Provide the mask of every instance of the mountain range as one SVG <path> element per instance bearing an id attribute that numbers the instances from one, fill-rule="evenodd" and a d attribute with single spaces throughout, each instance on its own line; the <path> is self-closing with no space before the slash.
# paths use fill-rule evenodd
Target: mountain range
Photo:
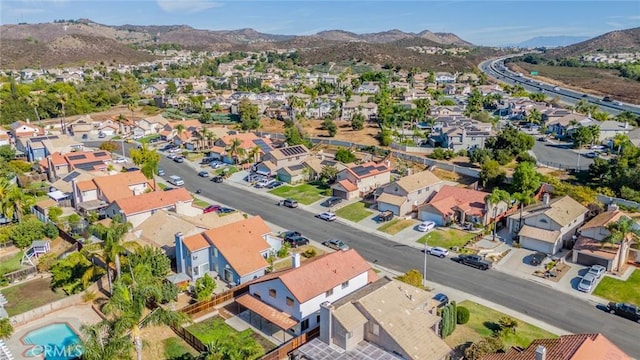
<path id="1" fill-rule="evenodd" d="M 583 36 L 539 36 L 518 43 L 505 45 L 509 47 L 532 48 L 544 47 L 549 48 L 566 46 L 585 41 L 589 39 L 589 37 Z"/>

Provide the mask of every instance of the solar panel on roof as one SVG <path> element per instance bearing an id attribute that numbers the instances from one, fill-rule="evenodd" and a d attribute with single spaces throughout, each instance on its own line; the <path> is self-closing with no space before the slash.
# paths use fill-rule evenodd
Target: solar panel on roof
<path id="1" fill-rule="evenodd" d="M 295 171 L 303 169 L 305 166 L 301 164 L 297 164 L 299 165 L 293 165 L 289 167 L 290 169 Z"/>
<path id="2" fill-rule="evenodd" d="M 272 149 L 268 144 L 267 145 L 263 139 L 256 139 L 258 140 L 254 140 L 254 142 L 263 152 L 267 153 L 271 151 Z"/>
<path id="3" fill-rule="evenodd" d="M 74 179 L 80 175 L 79 173 L 74 171 L 66 175 L 62 180 L 66 182 L 70 182 Z"/>
<path id="4" fill-rule="evenodd" d="M 95 151 L 94 156 L 98 157 L 102 156 L 106 156 L 107 155 L 106 152 L 96 152 Z"/>
<path id="5" fill-rule="evenodd" d="M 72 155 L 68 157 L 68 159 L 73 161 L 78 160 L 84 159 L 87 157 L 83 154 L 78 154 L 80 155 Z"/>
<path id="6" fill-rule="evenodd" d="M 385 171 L 387 169 L 386 166 L 379 166 L 375 168 L 379 171 Z"/>
<path id="7" fill-rule="evenodd" d="M 368 169 L 361 166 L 357 166 L 352 169 L 352 171 L 358 175 L 363 175 L 367 173 L 368 173 Z"/>
<path id="8" fill-rule="evenodd" d="M 93 162 L 89 162 L 76 165 L 76 168 L 83 170 L 92 170 L 97 166 L 103 166 L 105 165 L 104 161 L 91 161 Z"/>

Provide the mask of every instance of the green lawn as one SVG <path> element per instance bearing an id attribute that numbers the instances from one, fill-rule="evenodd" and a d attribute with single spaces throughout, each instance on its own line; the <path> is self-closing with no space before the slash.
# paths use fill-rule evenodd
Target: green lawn
<path id="1" fill-rule="evenodd" d="M 456 329 L 452 335 L 454 337 L 459 330 L 462 333 L 468 332 L 465 330 L 471 330 L 476 333 L 479 337 L 483 337 L 492 336 L 494 329 L 499 328 L 498 321 L 504 314 L 471 301 L 465 301 L 457 305 L 467 307 L 470 312 L 470 319 L 468 323 L 464 325 L 457 325 Z M 513 346 L 527 347 L 534 339 L 543 338 L 558 338 L 556 335 L 520 320 L 517 320 L 519 324 L 514 335 L 506 335 L 503 339 L 506 350 Z M 460 339 L 464 342 L 467 340 Z"/>
<path id="2" fill-rule="evenodd" d="M 21 267 L 21 261 L 23 253 L 19 252 L 10 258 L 1 262 L 0 263 L 0 276 L 20 269 Z"/>
<path id="3" fill-rule="evenodd" d="M 635 270 L 628 279 L 627 281 L 624 281 L 607 276 L 603 277 L 595 289 L 593 294 L 615 302 L 623 302 L 636 304 L 640 305 L 640 270 Z"/>
<path id="4" fill-rule="evenodd" d="M 156 138 L 160 138 L 160 135 L 154 134 L 153 135 L 149 135 L 142 138 L 138 140 L 138 142 L 143 143 L 150 143 L 151 140 Z"/>
<path id="5" fill-rule="evenodd" d="M 204 154 L 202 153 L 188 153 L 188 155 L 186 157 L 187 160 L 192 161 L 196 161 L 204 157 Z"/>
<path id="6" fill-rule="evenodd" d="M 215 174 L 218 175 L 222 175 L 229 176 L 239 171 L 238 167 L 234 166 L 227 166 L 229 167 L 225 167 L 215 170 Z"/>
<path id="7" fill-rule="evenodd" d="M 417 242 L 423 245 L 427 240 L 427 245 L 434 247 L 442 247 L 448 249 L 455 247 L 462 247 L 470 240 L 474 237 L 474 234 L 455 229 L 434 229 L 427 234 L 421 237 Z"/>
<path id="8" fill-rule="evenodd" d="M 415 221 L 404 219 L 400 219 L 396 218 L 386 223 L 378 228 L 377 230 L 393 235 L 394 235 L 408 227 L 415 225 Z"/>
<path id="9" fill-rule="evenodd" d="M 262 339 L 258 340 L 259 335 L 255 333 L 250 329 L 239 332 L 234 329 L 225 323 L 223 318 L 218 317 L 213 317 L 202 322 L 192 325 L 187 328 L 191 333 L 206 345 L 216 343 L 224 347 L 228 346 L 241 347 L 251 347 L 256 346 L 263 349 L 258 356 L 250 356 L 249 359 L 257 359 L 265 353 L 265 347 L 269 346 L 266 339 Z M 266 349 L 269 350 L 274 346 Z"/>
<path id="10" fill-rule="evenodd" d="M 191 358 L 187 355 L 197 355 L 197 353 L 185 342 L 181 339 L 177 337 L 171 337 L 173 338 L 168 338 L 162 341 L 164 349 L 164 358 L 169 360 L 178 359 Z"/>
<path id="11" fill-rule="evenodd" d="M 198 199 L 194 198 L 193 205 L 198 206 L 196 207 L 201 207 L 203 208 L 208 206 L 209 204 L 208 202 Z"/>
<path id="12" fill-rule="evenodd" d="M 157 183 L 158 186 L 160 190 L 163 190 L 168 187 L 168 185 L 161 183 Z"/>
<path id="13" fill-rule="evenodd" d="M 363 202 L 357 202 L 341 208 L 336 211 L 336 215 L 340 217 L 354 222 L 358 222 L 373 214 L 373 212 L 367 209 Z"/>
<path id="14" fill-rule="evenodd" d="M 9 303 L 5 307 L 9 316 L 13 316 L 61 299 L 67 297 L 62 291 L 58 292 L 52 291 L 50 287 L 50 279 L 47 278 L 43 279 L 35 279 L 16 285 L 0 289 L 2 293 Z"/>
<path id="15" fill-rule="evenodd" d="M 319 200 L 323 197 L 322 193 L 327 189 L 309 184 L 302 184 L 296 186 L 284 185 L 268 192 L 270 193 L 283 198 L 290 198 L 300 203 L 305 205 L 309 205 Z"/>

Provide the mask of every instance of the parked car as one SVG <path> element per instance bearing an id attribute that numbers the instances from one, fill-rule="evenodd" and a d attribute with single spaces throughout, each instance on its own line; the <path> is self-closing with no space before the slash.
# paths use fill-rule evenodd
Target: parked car
<path id="1" fill-rule="evenodd" d="M 200 171 L 198 174 L 199 178 L 200 177 L 206 178 L 209 177 L 209 173 L 206 171 Z"/>
<path id="2" fill-rule="evenodd" d="M 177 163 L 184 163 L 185 160 L 184 157 L 178 156 L 174 158 L 173 161 Z"/>
<path id="3" fill-rule="evenodd" d="M 118 164 L 121 163 L 126 163 L 126 159 L 122 157 L 120 157 L 114 160 L 113 161 L 113 162 Z"/>
<path id="4" fill-rule="evenodd" d="M 322 212 L 318 214 L 317 213 L 316 217 L 323 220 L 331 222 L 331 221 L 335 221 L 337 217 L 336 216 L 334 213 L 330 212 Z"/>
<path id="5" fill-rule="evenodd" d="M 588 158 L 596 158 L 600 155 L 596 152 L 592 151 L 593 152 L 589 152 L 584 155 Z"/>
<path id="6" fill-rule="evenodd" d="M 379 213 L 377 217 L 377 222 L 386 222 L 392 220 L 394 215 L 392 211 L 386 211 Z"/>
<path id="7" fill-rule="evenodd" d="M 604 266 L 600 265 L 592 265 L 589 269 L 587 273 L 587 274 L 591 274 L 595 276 L 596 278 L 597 279 L 601 278 L 606 272 L 606 268 Z"/>
<path id="8" fill-rule="evenodd" d="M 231 213 L 236 211 L 236 209 L 224 207 L 221 208 L 216 211 L 220 214 L 226 214 Z"/>
<path id="9" fill-rule="evenodd" d="M 531 255 L 530 256 L 530 264 L 534 266 L 539 266 L 544 260 L 547 256 L 547 254 L 542 252 L 537 252 Z"/>
<path id="10" fill-rule="evenodd" d="M 82 140 L 87 140 L 88 138 L 88 134 L 83 134 L 82 136 Z"/>
<path id="11" fill-rule="evenodd" d="M 175 154 L 171 153 L 166 156 L 168 160 L 169 159 L 173 159 L 172 160 L 176 158 L 178 156 Z"/>
<path id="12" fill-rule="evenodd" d="M 284 184 L 280 181 L 276 181 L 270 184 L 265 187 L 267 189 L 273 189 L 278 187 Z"/>
<path id="13" fill-rule="evenodd" d="M 427 251 L 431 255 L 437 256 L 443 258 L 449 255 L 449 251 L 447 249 L 440 247 L 433 247 Z"/>
<path id="14" fill-rule="evenodd" d="M 331 207 L 340 203 L 344 200 L 343 199 L 338 197 L 331 197 L 321 203 L 321 206 L 327 207 Z"/>
<path id="15" fill-rule="evenodd" d="M 214 161 L 210 163 L 210 167 L 216 169 L 221 168 L 223 165 L 223 163 L 216 161 Z"/>
<path id="16" fill-rule="evenodd" d="M 257 182 L 254 187 L 257 188 L 263 188 L 267 187 L 276 182 L 276 180 L 272 179 L 264 179 Z"/>
<path id="17" fill-rule="evenodd" d="M 449 300 L 448 296 L 442 293 L 437 293 L 432 299 L 436 301 L 436 308 L 441 308 L 449 304 Z"/>
<path id="18" fill-rule="evenodd" d="M 221 209 L 221 206 L 219 205 L 209 205 L 203 209 L 203 213 L 217 212 L 217 211 Z"/>
<path id="19" fill-rule="evenodd" d="M 300 232 L 291 230 L 287 230 L 289 231 L 285 231 L 281 233 L 280 232 L 280 237 L 284 239 L 291 236 L 300 236 L 302 235 Z"/>
<path id="20" fill-rule="evenodd" d="M 165 171 L 161 168 L 158 168 L 157 171 L 157 175 L 159 176 L 163 176 L 165 175 Z"/>
<path id="21" fill-rule="evenodd" d="M 162 190 L 165 191 L 170 191 L 175 189 L 177 188 L 171 187 L 166 187 Z"/>
<path id="22" fill-rule="evenodd" d="M 299 206 L 297 201 L 296 201 L 292 199 L 286 199 L 284 200 L 283 200 L 279 203 L 282 207 L 283 206 L 291 208 L 296 208 Z"/>
<path id="23" fill-rule="evenodd" d="M 612 314 L 616 314 L 617 315 L 640 323 L 640 309 L 637 305 L 626 303 L 621 303 L 609 302 L 607 306 L 607 310 Z"/>
<path id="24" fill-rule="evenodd" d="M 583 276 L 578 285 L 578 290 L 584 292 L 589 292 L 593 289 L 597 279 L 593 274 L 588 273 Z"/>
<path id="25" fill-rule="evenodd" d="M 463 254 L 454 259 L 456 261 L 462 264 L 473 267 L 483 270 L 489 270 L 492 266 L 491 262 L 484 260 L 481 256 L 477 255 L 465 255 Z"/>
<path id="26" fill-rule="evenodd" d="M 106 136 L 106 134 L 102 132 L 100 132 L 98 136 L 100 138 L 105 138 Z"/>
<path id="27" fill-rule="evenodd" d="M 223 177 L 218 175 L 219 176 L 215 176 L 211 178 L 211 181 L 217 183 L 222 183 L 224 179 Z"/>
<path id="28" fill-rule="evenodd" d="M 305 238 L 304 236 L 298 235 L 294 235 L 286 238 L 284 240 L 292 246 L 290 247 L 295 247 L 307 245 L 310 243 L 309 239 Z"/>
<path id="29" fill-rule="evenodd" d="M 349 246 L 347 245 L 342 241 L 338 239 L 331 239 L 322 243 L 323 245 L 335 250 L 348 250 Z"/>
<path id="30" fill-rule="evenodd" d="M 417 230 L 421 232 L 426 232 L 435 228 L 436 225 L 435 222 L 431 221 L 423 221 L 422 223 L 418 225 Z"/>

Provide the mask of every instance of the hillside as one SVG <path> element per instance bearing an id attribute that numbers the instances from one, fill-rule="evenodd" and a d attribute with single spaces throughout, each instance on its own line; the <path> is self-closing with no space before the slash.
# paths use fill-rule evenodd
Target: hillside
<path id="1" fill-rule="evenodd" d="M 539 36 L 514 44 L 508 45 L 508 46 L 524 48 L 531 48 L 544 47 L 549 48 L 554 47 L 567 46 L 581 42 L 589 39 L 588 37 L 580 36 Z"/>
<path id="2" fill-rule="evenodd" d="M 565 57 L 579 57 L 588 53 L 593 53 L 597 51 L 611 52 L 620 51 L 640 51 L 640 27 L 625 30 L 613 31 L 579 43 L 556 49 L 550 50 L 547 54 L 558 58 Z"/>

